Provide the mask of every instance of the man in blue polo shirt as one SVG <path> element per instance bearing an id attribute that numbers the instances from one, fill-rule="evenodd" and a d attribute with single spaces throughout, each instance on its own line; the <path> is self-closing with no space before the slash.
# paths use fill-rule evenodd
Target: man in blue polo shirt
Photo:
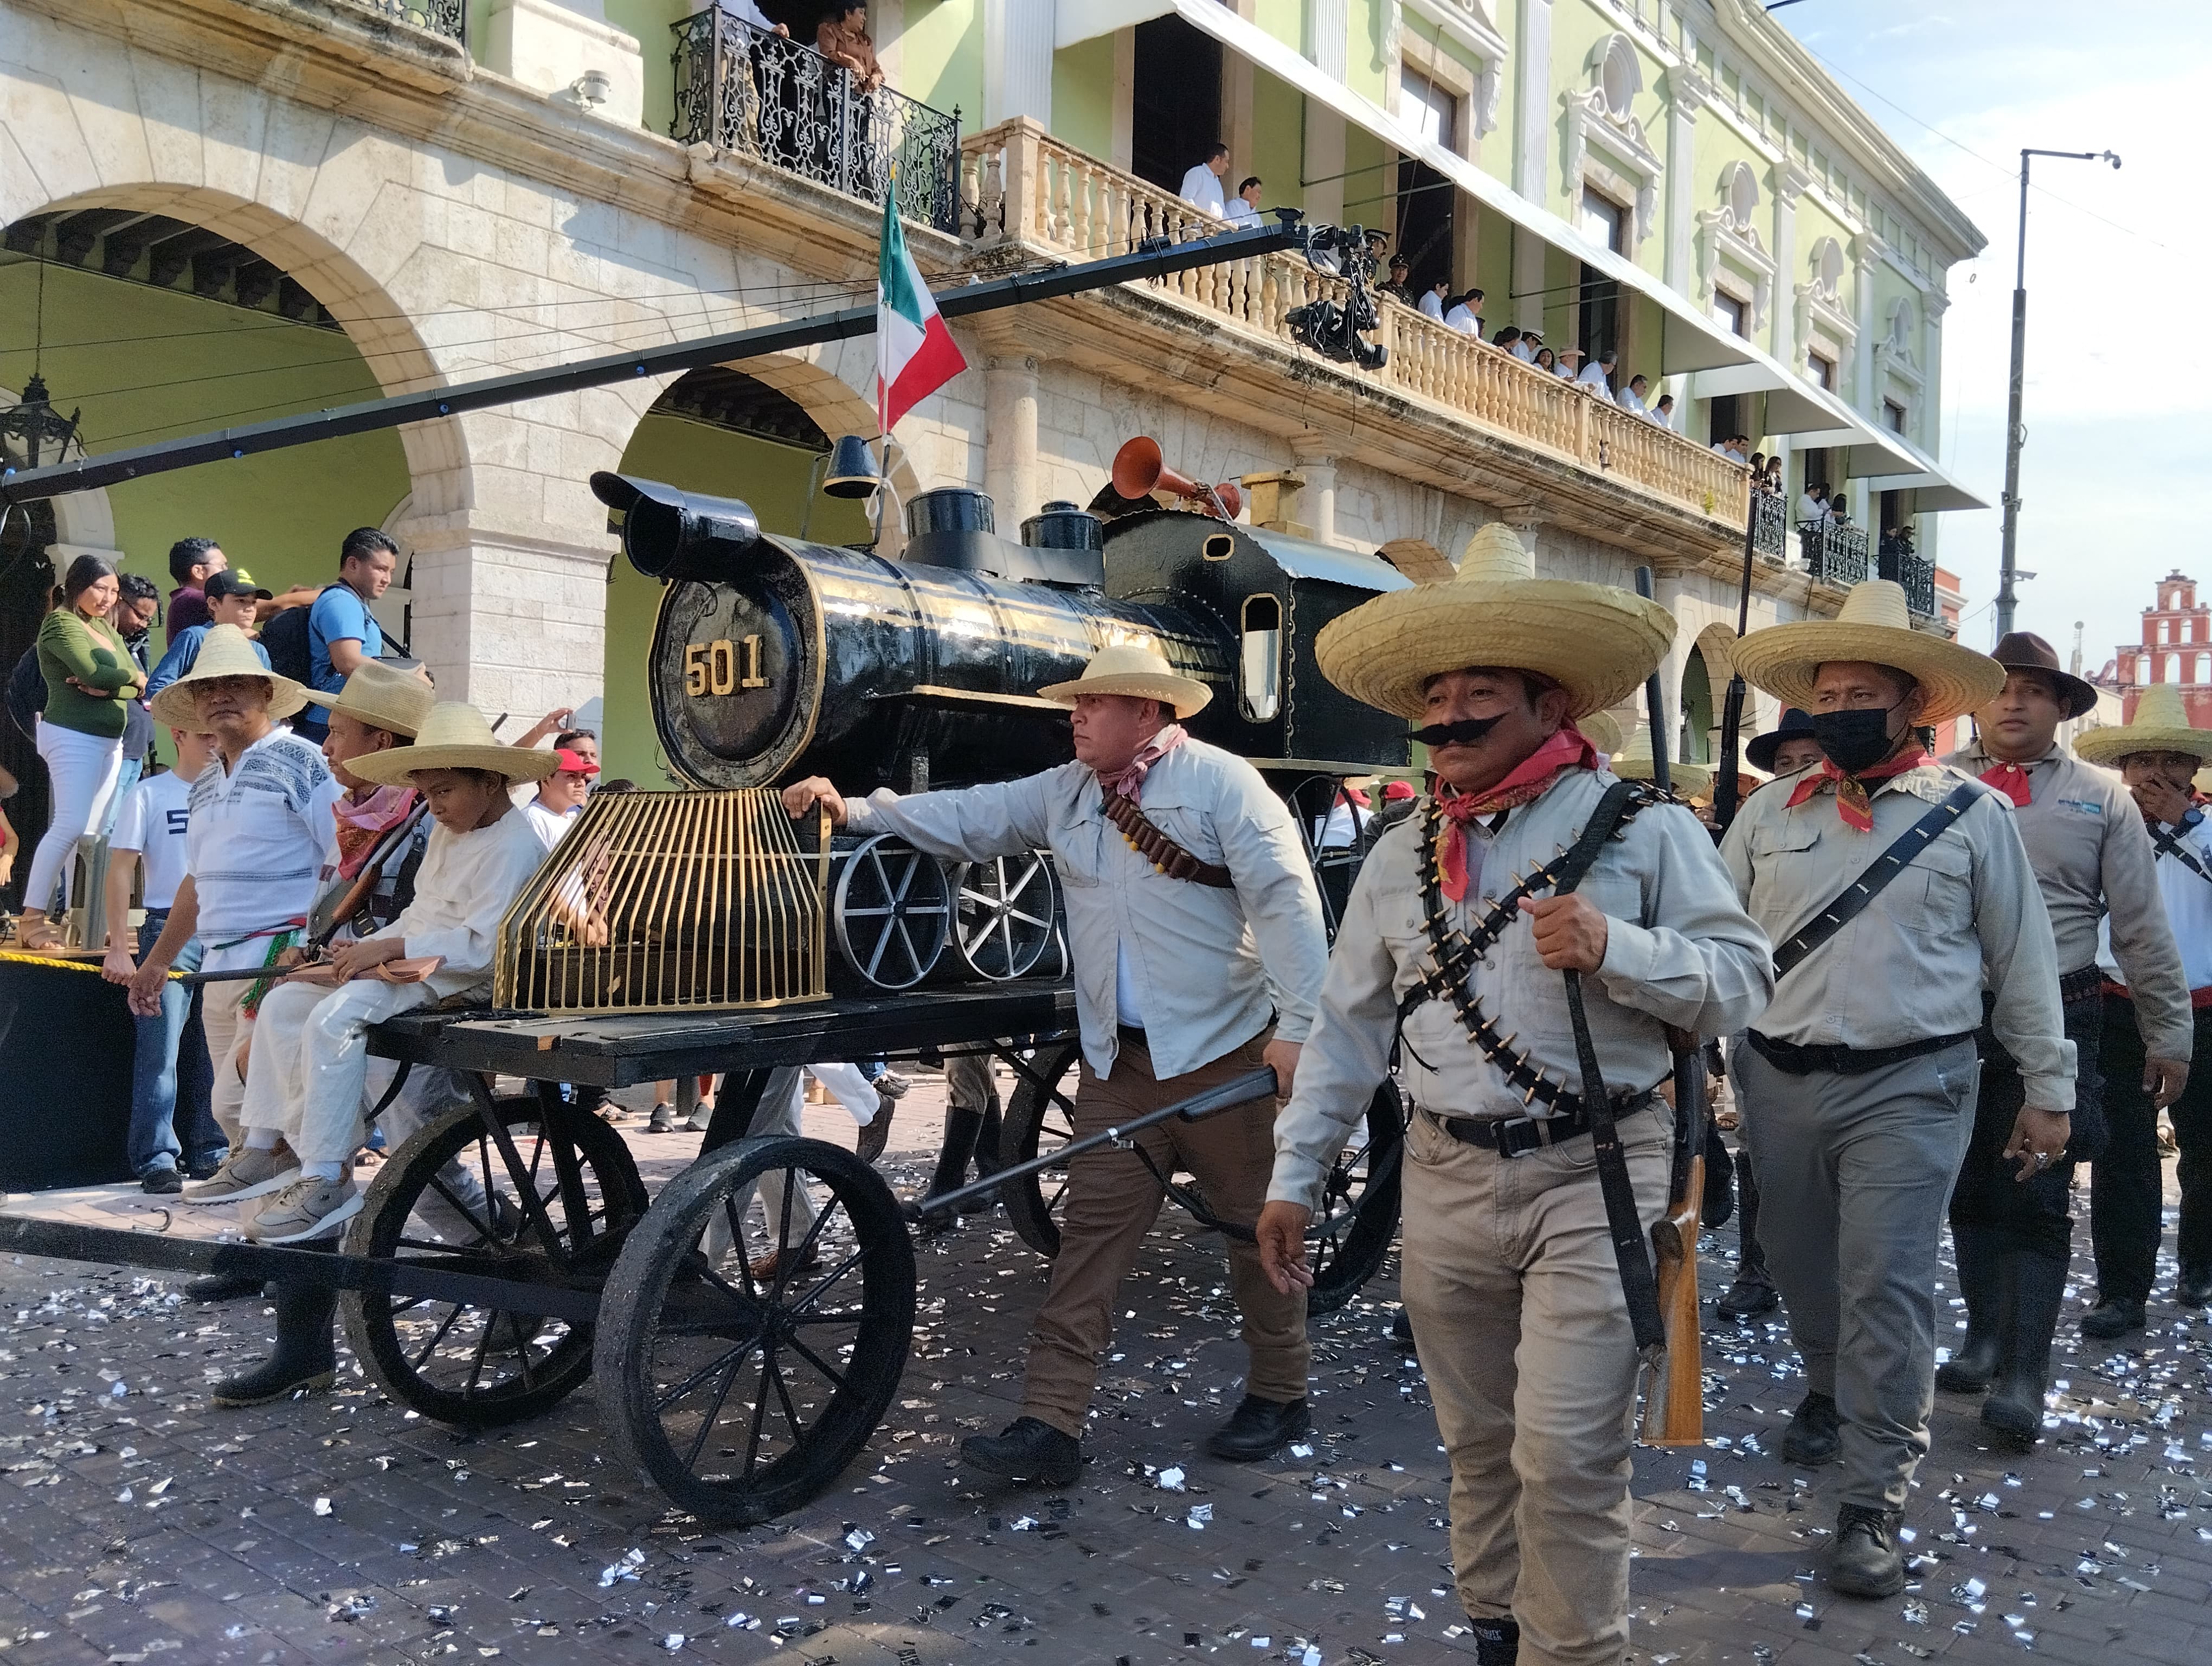
<path id="1" fill-rule="evenodd" d="M 383 654 L 383 632 L 369 608 L 392 584 L 398 565 L 398 546 L 389 537 L 374 528 L 360 527 L 348 534 L 342 546 L 339 582 L 325 588 L 312 606 L 307 628 L 311 687 L 335 696 L 355 669 Z M 319 743 L 325 732 L 319 714 L 311 707 L 294 726 L 302 735 Z"/>

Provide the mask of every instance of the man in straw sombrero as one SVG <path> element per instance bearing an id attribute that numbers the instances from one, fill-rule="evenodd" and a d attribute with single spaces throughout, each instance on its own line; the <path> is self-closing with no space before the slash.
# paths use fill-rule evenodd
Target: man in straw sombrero
<path id="1" fill-rule="evenodd" d="M 2131 1027 L 2144 1055 L 2136 1075 L 2160 1107 L 2181 1091 L 2189 1073 L 2194 1031 L 2188 986 L 2158 885 L 2152 842 L 2119 777 L 2072 757 L 2057 740 L 2058 725 L 2094 709 L 2096 689 L 2062 670 L 2051 644 L 2030 632 L 2008 632 L 1991 652 L 2007 675 L 2002 692 L 1975 714 L 1976 741 L 1945 761 L 2007 795 L 2052 924 L 2065 1034 L 2075 1044 L 2075 1099 L 2063 1153 L 2024 1172 L 2008 1155 L 2024 1096 L 2021 1072 L 1985 1025 L 1977 1038 L 1983 1065 L 1972 1139 L 1954 1190 L 1949 1213 L 1968 1322 L 1966 1340 L 1936 1376 L 1939 1388 L 1986 1395 L 1979 1419 L 2003 1446 L 2027 1450 L 2041 1434 L 2053 1336 L 2071 1264 L 2073 1170 L 2078 1161 L 2099 1162 L 2106 1142 L 2100 1048 L 2106 1037 L 2100 937 L 2134 994 Z M 2090 1328 L 2118 1316 L 2108 1308 L 2084 1321 L 2087 1335 L 2118 1335 Z"/>
<path id="2" fill-rule="evenodd" d="M 1668 1025 L 1710 1037 L 1738 1029 L 1765 1006 L 1771 984 L 1766 941 L 1738 903 L 1709 836 L 1687 809 L 1644 793 L 1619 798 L 1577 721 L 1632 696 L 1668 650 L 1674 622 L 1659 605 L 1611 587 L 1534 579 L 1530 553 L 1508 527 L 1478 531 L 1453 578 L 1375 598 L 1322 629 L 1316 646 L 1323 674 L 1358 699 L 1421 724 L 1435 792 L 1375 845 L 1355 884 L 1291 1102 L 1276 1124 L 1276 1162 L 1258 1236 L 1270 1275 L 1286 1289 L 1310 1282 L 1304 1237 L 1333 1159 L 1388 1073 L 1403 1020 L 1405 1085 L 1417 1110 L 1407 1133 L 1401 1292 L 1450 1462 L 1453 1565 L 1483 1666 L 1619 1662 L 1626 1646 L 1631 1531 L 1629 1424 L 1640 1359 L 1578 1060 L 1565 971 L 1578 972 L 1614 1140 L 1629 1245 L 1637 1252 L 1667 1203 L 1672 1118 L 1655 1089 L 1672 1074 Z M 1567 896 L 1529 877 L 1576 844 L 1594 817 L 1635 806 Z M 1456 953 L 1467 934 L 1488 942 L 1479 956 Z"/>
<path id="3" fill-rule="evenodd" d="M 315 746 L 279 725 L 307 703 L 301 684 L 270 672 L 239 626 L 225 623 L 211 626 L 190 672 L 170 683 L 150 703 L 158 723 L 214 734 L 217 756 L 194 783 L 187 805 L 186 872 L 161 933 L 129 982 L 129 1004 L 141 1017 L 157 1015 L 167 972 L 196 935 L 204 949 L 200 970 L 217 973 L 270 966 L 297 940 L 313 903 L 340 786 Z M 202 993 L 203 1025 L 214 1075 L 210 1107 L 232 1149 L 217 1177 L 250 1195 L 274 1188 L 286 1170 L 281 1153 L 246 1156 L 239 1139 L 246 1045 L 264 983 L 230 981 L 210 983 Z M 216 1279 L 193 1281 L 187 1288 L 199 1299 L 246 1293 L 253 1281 Z"/>
<path id="4" fill-rule="evenodd" d="M 954 791 L 848 799 L 818 776 L 787 788 L 783 800 L 794 818 L 820 804 L 852 831 L 894 833 L 935 855 L 977 860 L 1049 848 L 1062 882 L 1084 1060 L 1072 1119 L 1077 1136 L 1099 1132 L 1269 1064 L 1288 1091 L 1325 968 L 1327 948 L 1318 896 L 1295 820 L 1249 763 L 1188 736 L 1180 724 L 1207 703 L 1210 687 L 1173 669 L 1157 646 L 1141 641 L 1099 649 L 1079 678 L 1038 690 L 1071 709 L 1074 762 L 1018 781 Z M 1079 1477 L 1085 1421 L 1121 1280 L 1135 1262 L 1177 1165 L 1194 1174 L 1210 1207 L 1229 1221 L 1251 1221 L 1264 1200 L 1277 1103 L 1268 1097 L 1197 1122 L 1171 1122 L 1136 1137 L 1137 1149 L 1102 1149 L 1073 1160 L 1060 1251 L 1031 1336 L 1020 1415 L 1001 1434 L 964 1440 L 965 1461 L 1000 1478 L 1060 1486 Z M 1263 1459 L 1310 1429 L 1304 1292 L 1271 1286 L 1251 1245 L 1231 1241 L 1228 1257 L 1249 1360 L 1244 1399 L 1207 1449 L 1231 1462 Z"/>
<path id="5" fill-rule="evenodd" d="M 1986 705 L 2005 685 L 2002 666 L 1938 635 L 1913 629 L 1902 588 L 1879 579 L 1852 587 L 1839 615 L 1753 631 L 1735 648 L 1734 665 L 1751 684 L 1808 713 L 1824 763 L 1751 795 L 1721 848 L 1744 900 L 1776 943 L 1777 992 L 1732 1065 L 1762 1195 L 1759 1235 L 1806 1367 L 1809 1388 L 1781 1445 L 1792 1464 L 1844 1463 L 1830 1582 L 1846 1594 L 1875 1597 L 1902 1588 L 1899 1517 L 1927 1441 L 1934 1373 L 1936 1262 L 1946 1201 L 1973 1128 L 1983 988 L 1992 991 L 1991 1031 L 2019 1065 L 2026 1096 L 2010 1143 L 2027 1166 L 2063 1151 L 2074 1094 L 2074 1049 L 2062 1031 L 2053 935 L 2006 797 L 1925 755 L 1917 731 Z"/>
<path id="6" fill-rule="evenodd" d="M 477 708 L 464 702 L 441 702 L 431 708 L 412 745 L 352 758 L 349 771 L 378 786 L 407 785 L 422 793 L 436 824 L 410 902 L 389 926 L 335 946 L 329 958 L 338 988 L 313 982 L 279 982 L 263 1003 L 241 1114 L 246 1152 L 290 1150 L 298 1171 L 246 1217 L 246 1235 L 258 1243 L 280 1245 L 334 1237 L 362 1207 L 362 1194 L 350 1179 L 351 1159 L 362 1143 L 369 1026 L 416 1006 L 467 992 L 489 981 L 498 921 L 545 855 L 541 839 L 509 797 L 511 786 L 541 780 L 557 762 L 550 752 L 502 745 Z M 436 968 L 419 981 L 389 982 L 374 976 L 380 965 L 404 959 L 437 961 Z M 229 1201 L 221 1176 L 185 1190 L 186 1201 Z"/>
<path id="7" fill-rule="evenodd" d="M 2104 1067 L 2108 1145 L 2092 1167 L 2091 1211 L 2099 1300 L 2081 1325 L 2083 1334 L 2106 1340 L 2143 1326 L 2162 1231 L 2160 1160 L 2157 1133 L 2158 1103 L 2139 993 L 2105 933 L 2100 933 L 2098 959 L 2105 975 Z M 2119 770 L 2154 848 L 2156 879 L 2191 994 L 2193 1037 L 2212 1055 L 2212 823 L 2193 792 L 2193 776 L 2212 757 L 2212 731 L 2191 726 L 2178 686 L 2157 683 L 2142 688 L 2130 722 L 2083 733 L 2073 743 L 2077 757 Z M 2179 1148 L 2177 1306 L 2190 1310 L 2212 1304 L 2212 1071 L 2198 1059 L 2185 1085 L 2163 1104 Z"/>

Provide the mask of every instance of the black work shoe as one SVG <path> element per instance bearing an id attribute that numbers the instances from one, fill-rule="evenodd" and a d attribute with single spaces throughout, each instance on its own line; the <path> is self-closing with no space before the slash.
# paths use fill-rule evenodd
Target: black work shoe
<path id="1" fill-rule="evenodd" d="M 968 1437 L 962 1442 L 962 1456 L 967 1462 L 990 1474 L 1011 1481 L 1054 1486 L 1070 1485 L 1079 1477 L 1083 1459 L 1080 1442 L 1034 1417 L 1018 1417 L 997 1436 L 976 1435 Z"/>
<path id="2" fill-rule="evenodd" d="M 1390 1335 L 1393 1341 L 1404 1347 L 1414 1347 L 1414 1337 L 1408 1312 L 1401 1306 L 1393 1319 Z"/>
<path id="3" fill-rule="evenodd" d="M 189 1299 L 197 1303 L 212 1303 L 258 1296 L 263 1292 L 264 1281 L 258 1277 L 211 1274 L 189 1280 L 182 1287 L 182 1293 Z"/>
<path id="4" fill-rule="evenodd" d="M 677 1131 L 678 1124 L 672 1104 L 657 1103 L 653 1106 L 646 1133 L 658 1134 Z"/>
<path id="5" fill-rule="evenodd" d="M 1228 1422 L 1208 1438 L 1206 1448 L 1212 1456 L 1230 1462 L 1249 1462 L 1268 1457 L 1296 1438 L 1310 1432 L 1311 1419 L 1305 1399 L 1278 1403 L 1246 1394 Z"/>
<path id="6" fill-rule="evenodd" d="M 1775 1310 L 1779 1305 L 1778 1294 L 1771 1282 L 1760 1276 L 1740 1274 L 1715 1304 L 1715 1316 L 1724 1320 L 1741 1321 L 1761 1316 Z"/>
<path id="7" fill-rule="evenodd" d="M 2212 1266 L 2203 1265 L 2192 1266 L 2185 1264 L 2181 1268 L 2176 1283 L 2174 1298 L 2179 1306 L 2192 1309 L 2212 1306 Z"/>
<path id="8" fill-rule="evenodd" d="M 150 1195 L 170 1195 L 181 1194 L 185 1179 L 174 1167 L 162 1166 L 149 1171 L 140 1178 L 141 1192 Z"/>
<path id="9" fill-rule="evenodd" d="M 2145 1327 L 2145 1309 L 2142 1301 L 2103 1297 L 2081 1321 L 2079 1327 L 2081 1335 L 2101 1341 L 2110 1341 Z"/>
<path id="10" fill-rule="evenodd" d="M 1519 1631 L 1517 1622 L 1510 1618 L 1489 1620 L 1470 1620 L 1470 1627 L 1477 1641 L 1477 1666 L 1516 1666 Z"/>
<path id="11" fill-rule="evenodd" d="M 879 1088 L 877 1110 L 872 1120 L 859 1130 L 855 1150 L 861 1161 L 872 1165 L 883 1154 L 886 1148 L 892 1122 L 897 1109 L 897 1098 Z"/>
<path id="12" fill-rule="evenodd" d="M 1808 1392 L 1794 1413 L 1791 1425 L 1784 1437 L 1781 1448 L 1784 1456 L 1793 1464 L 1814 1468 L 1835 1461 L 1839 1450 L 1839 1417 L 1834 1399 L 1817 1392 Z"/>
<path id="13" fill-rule="evenodd" d="M 1898 1517 L 1888 1511 L 1847 1504 L 1840 1506 L 1829 1581 L 1832 1588 L 1846 1595 L 1865 1598 L 1885 1598 L 1901 1590 L 1906 1580 L 1904 1561 L 1897 1535 Z"/>

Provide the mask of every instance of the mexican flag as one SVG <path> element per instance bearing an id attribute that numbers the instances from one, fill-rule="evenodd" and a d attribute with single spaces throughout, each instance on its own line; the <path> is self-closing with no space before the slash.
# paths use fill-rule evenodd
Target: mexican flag
<path id="1" fill-rule="evenodd" d="M 895 185 L 886 192 L 878 289 L 878 416 L 881 431 L 887 437 L 896 422 L 917 403 L 967 367 L 908 251 L 896 211 Z"/>

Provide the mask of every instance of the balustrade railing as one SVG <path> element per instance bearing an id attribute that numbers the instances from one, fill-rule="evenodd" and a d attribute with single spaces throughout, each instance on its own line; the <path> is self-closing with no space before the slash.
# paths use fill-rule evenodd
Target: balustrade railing
<path id="1" fill-rule="evenodd" d="M 409 25 L 462 43 L 466 40 L 466 0 L 358 0 L 369 9 Z"/>
<path id="2" fill-rule="evenodd" d="M 1864 581 L 1869 577 L 1869 545 L 1864 529 L 1826 520 L 1800 523 L 1798 530 L 1803 562 L 1814 580 L 1845 587 Z"/>
<path id="3" fill-rule="evenodd" d="M 1740 529 L 1745 522 L 1746 470 L 1668 429 L 1395 301 L 1385 301 L 1374 339 L 1389 349 L 1385 367 L 1366 375 L 1380 387 L 1437 405 L 1476 425 L 1566 457 Z M 1147 238 L 1184 239 L 1221 230 L 1224 223 L 1163 189 L 1060 143 L 1028 119 L 1018 119 L 967 137 L 961 147 L 962 232 L 987 245 L 1004 239 L 1075 260 L 1127 253 Z M 1276 253 L 1188 271 L 1146 286 L 1145 294 L 1166 296 L 1251 336 L 1293 345 L 1285 314 L 1322 297 L 1343 302 L 1349 286 L 1297 253 Z"/>
<path id="4" fill-rule="evenodd" d="M 1753 550 L 1775 560 L 1786 562 L 1788 556 L 1788 522 L 1784 502 L 1780 494 L 1770 491 L 1753 491 L 1752 502 L 1753 514 Z"/>
<path id="5" fill-rule="evenodd" d="M 1881 544 L 1876 556 L 1877 575 L 1899 583 L 1905 592 L 1909 610 L 1916 614 L 1934 618 L 1937 611 L 1934 580 L 1935 562 L 1917 555 L 1909 543 L 1887 538 Z"/>
<path id="6" fill-rule="evenodd" d="M 687 144 L 705 142 L 720 149 L 761 161 L 873 205 L 895 188 L 902 217 L 949 233 L 959 229 L 957 186 L 961 154 L 957 110 L 949 114 L 883 86 L 863 93 L 850 73 L 799 41 L 764 32 L 718 9 L 696 14 L 673 25 L 675 94 L 671 136 Z"/>

